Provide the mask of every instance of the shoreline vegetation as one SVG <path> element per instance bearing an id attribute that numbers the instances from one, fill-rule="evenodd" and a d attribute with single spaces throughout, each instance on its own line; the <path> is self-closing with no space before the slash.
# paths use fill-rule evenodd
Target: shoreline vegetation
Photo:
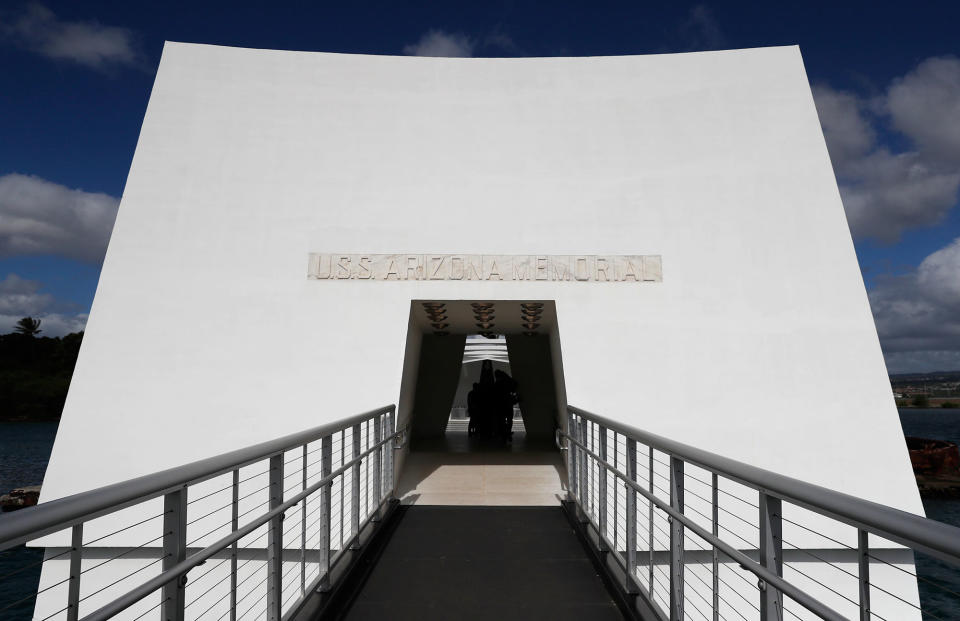
<path id="1" fill-rule="evenodd" d="M 919 395 L 909 399 L 895 399 L 896 408 L 911 409 L 934 409 L 938 408 L 947 409 L 955 409 L 960 408 L 960 397 L 954 398 L 933 398 L 923 395 Z"/>
<path id="2" fill-rule="evenodd" d="M 13 333 L 0 335 L 0 422 L 56 421 L 60 418 L 83 337 L 83 332 L 73 333 L 60 337 L 42 337 L 41 320 L 25 317 L 18 322 Z"/>

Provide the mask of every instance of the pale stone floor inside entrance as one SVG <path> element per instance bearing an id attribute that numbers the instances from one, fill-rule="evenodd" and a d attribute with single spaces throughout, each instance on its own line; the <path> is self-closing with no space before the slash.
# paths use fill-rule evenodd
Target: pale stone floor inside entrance
<path id="1" fill-rule="evenodd" d="M 509 443 L 496 439 L 478 440 L 467 436 L 465 422 L 451 421 L 443 438 L 414 444 L 406 457 L 398 486 L 398 494 L 403 504 L 430 505 L 517 506 L 557 506 L 565 495 L 566 481 L 561 453 L 549 442 L 532 442 L 526 436 L 521 424 L 515 424 L 513 441 Z"/>

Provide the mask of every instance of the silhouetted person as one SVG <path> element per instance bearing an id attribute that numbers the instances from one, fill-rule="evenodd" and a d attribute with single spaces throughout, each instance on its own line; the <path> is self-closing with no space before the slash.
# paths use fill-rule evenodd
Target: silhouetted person
<path id="1" fill-rule="evenodd" d="M 480 436 L 486 437 L 494 434 L 496 430 L 495 414 L 496 402 L 496 388 L 492 362 L 488 360 L 483 360 L 481 367 L 480 380 L 477 387 L 475 400 L 478 417 L 477 431 Z"/>
<path id="2" fill-rule="evenodd" d="M 467 396 L 467 409 L 469 418 L 468 429 L 468 437 L 477 434 L 481 417 L 481 413 L 479 383 L 474 382 L 471 390 Z"/>
<path id="3" fill-rule="evenodd" d="M 519 400 L 517 393 L 517 382 L 505 372 L 498 369 L 495 373 L 495 383 L 494 418 L 499 435 L 508 440 L 512 437 L 513 413 L 513 407 Z"/>

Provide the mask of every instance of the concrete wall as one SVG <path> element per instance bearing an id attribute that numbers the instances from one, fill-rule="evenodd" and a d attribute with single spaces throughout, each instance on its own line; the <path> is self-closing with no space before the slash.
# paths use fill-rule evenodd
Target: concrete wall
<path id="1" fill-rule="evenodd" d="M 568 401 L 702 447 L 912 511 L 921 511 L 859 269 L 798 49 L 792 47 L 644 57 L 516 59 L 403 58 L 264 51 L 169 43 L 164 50 L 45 483 L 44 500 L 234 448 L 402 399 L 400 387 L 411 299 L 556 299 Z M 309 251 L 661 254 L 664 282 L 654 284 L 553 282 L 307 281 L 307 253 Z"/>
<path id="2" fill-rule="evenodd" d="M 444 434 L 458 385 L 464 348 L 465 335 L 436 336 L 428 334 L 422 337 L 419 360 L 419 368 L 411 413 L 411 448 L 415 450 L 417 441 L 424 438 L 439 437 Z"/>
<path id="3" fill-rule="evenodd" d="M 555 428 L 564 427 L 557 400 L 557 384 L 550 344 L 550 334 L 532 337 L 520 335 L 507 337 L 507 344 L 513 375 L 518 384 L 519 403 L 528 437 L 535 440 L 550 440 L 554 435 Z"/>

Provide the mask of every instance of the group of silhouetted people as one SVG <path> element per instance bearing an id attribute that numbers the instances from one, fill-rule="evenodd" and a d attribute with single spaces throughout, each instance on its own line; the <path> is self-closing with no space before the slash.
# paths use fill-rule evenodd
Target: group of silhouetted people
<path id="1" fill-rule="evenodd" d="M 484 360 L 481 366 L 480 381 L 473 384 L 473 389 L 468 393 L 467 400 L 469 420 L 468 435 L 482 438 L 499 437 L 508 441 L 512 438 L 513 412 L 514 404 L 518 403 L 517 384 L 508 374 L 500 370 L 494 372 L 491 360 Z"/>

